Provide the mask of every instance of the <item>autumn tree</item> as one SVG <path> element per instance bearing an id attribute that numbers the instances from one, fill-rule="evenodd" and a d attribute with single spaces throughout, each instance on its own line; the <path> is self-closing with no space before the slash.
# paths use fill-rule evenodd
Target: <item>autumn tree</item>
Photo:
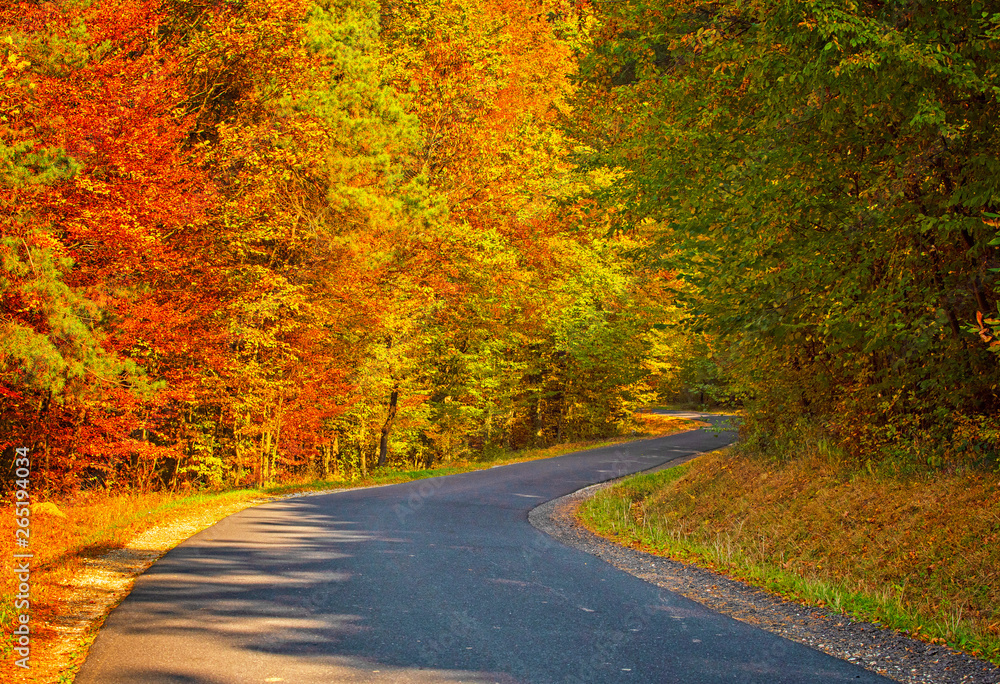
<path id="1" fill-rule="evenodd" d="M 519 0 L 321 0 L 248 0 L 103 0 L 12 5 L 0 10 L 3 69 L 0 201 L 11 216 L 3 221 L 0 380 L 4 446 L 28 443 L 48 454 L 49 486 L 217 487 L 315 475 L 354 478 L 378 467 L 426 465 L 483 451 L 606 434 L 621 429 L 668 365 L 660 357 L 674 351 L 654 325 L 664 317 L 664 278 L 633 269 L 626 255 L 638 242 L 606 236 L 605 218 L 577 193 L 595 178 L 566 161 L 570 146 L 557 123 L 568 115 L 574 51 L 582 49 L 585 27 L 569 3 Z"/>
<path id="2" fill-rule="evenodd" d="M 5 258 L 4 312 L 5 340 L 3 367 L 5 383 L 17 393 L 5 407 L 5 419 L 14 429 L 4 441 L 30 444 L 44 451 L 50 477 L 114 476 L 119 466 L 158 456 L 162 445 L 141 438 L 151 392 L 170 371 L 145 372 L 158 361 L 184 365 L 199 355 L 184 344 L 204 310 L 194 298 L 175 294 L 178 283 L 199 279 L 203 269 L 191 261 L 192 228 L 206 204 L 207 191 L 182 146 L 188 123 L 175 114 L 182 95 L 175 60 L 151 39 L 161 16 L 153 3 L 80 3 L 7 5 L 0 18 L 7 64 L 15 65 L 5 92 L 3 205 L 12 209 L 3 223 Z"/>

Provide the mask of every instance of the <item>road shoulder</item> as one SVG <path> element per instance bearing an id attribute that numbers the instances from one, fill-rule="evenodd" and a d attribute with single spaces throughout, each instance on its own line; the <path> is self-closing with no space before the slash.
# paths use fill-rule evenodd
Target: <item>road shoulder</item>
<path id="1" fill-rule="evenodd" d="M 538 506 L 529 513 L 529 520 L 534 527 L 567 545 L 589 553 L 630 574 L 696 601 L 718 612 L 826 653 L 897 681 L 909 684 L 1000 684 L 1000 669 L 989 663 L 944 647 L 924 643 L 871 623 L 854 621 L 842 614 L 795 603 L 711 571 L 626 547 L 592 533 L 579 523 L 576 514 L 580 505 L 597 491 L 614 483 L 609 482 L 591 486 Z"/>

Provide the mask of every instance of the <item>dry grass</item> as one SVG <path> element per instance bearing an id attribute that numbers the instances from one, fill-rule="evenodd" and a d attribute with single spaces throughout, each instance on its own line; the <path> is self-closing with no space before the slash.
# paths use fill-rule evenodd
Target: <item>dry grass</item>
<path id="1" fill-rule="evenodd" d="M 645 437 L 660 437 L 696 427 L 705 427 L 707 423 L 645 412 L 635 413 L 635 418 L 639 427 L 639 431 Z"/>
<path id="2" fill-rule="evenodd" d="M 662 552 L 693 559 L 787 595 L 851 612 L 1000 663 L 1000 477 L 984 474 L 941 474 L 903 479 L 880 478 L 870 474 L 848 476 L 826 459 L 818 457 L 777 465 L 717 453 L 700 458 L 677 472 L 625 483 L 593 498 L 582 513 L 592 528 Z"/>
<path id="3" fill-rule="evenodd" d="M 150 528 L 167 525 L 186 517 L 201 516 L 207 518 L 202 528 L 261 499 L 260 492 L 241 491 L 224 493 L 191 495 L 165 492 L 157 493 L 116 495 L 81 493 L 71 500 L 60 502 L 59 511 L 64 517 L 38 510 L 32 514 L 30 531 L 31 575 L 31 670 L 51 670 L 47 663 L 60 636 L 57 626 L 62 608 L 72 590 L 72 578 L 82 571 L 87 559 L 124 546 L 127 542 Z M 14 616 L 14 576 L 6 571 L 0 579 L 0 623 L 5 637 L 9 637 Z M 0 507 L 0 555 L 10 560 L 14 551 L 14 516 L 11 507 Z M 6 671 L 15 672 L 10 642 L 6 638 L 0 646 Z"/>
<path id="4" fill-rule="evenodd" d="M 108 494 L 83 492 L 55 503 L 64 517 L 38 511 L 31 516 L 31 583 L 32 671 L 29 681 L 47 681 L 40 672 L 65 673 L 60 680 L 54 676 L 48 681 L 72 681 L 72 662 L 82 661 L 89 639 L 69 645 L 57 642 L 65 638 L 58 627 L 77 589 L 71 579 L 84 570 L 87 561 L 115 549 L 121 549 L 144 532 L 180 523 L 197 522 L 190 530 L 192 534 L 237 511 L 269 497 L 303 491 L 390 484 L 557 456 L 574 451 L 620 443 L 629 440 L 620 438 L 600 441 L 583 442 L 497 455 L 487 460 L 457 461 L 435 469 L 408 472 L 386 471 L 353 481 L 316 481 L 284 484 L 266 489 L 208 493 L 173 492 Z M 0 661 L 7 672 L 14 672 L 11 632 L 16 613 L 14 609 L 15 577 L 6 570 L 0 577 Z M 696 427 L 695 423 L 681 419 L 647 415 L 639 418 L 642 432 L 638 438 L 655 437 Z M 14 552 L 14 516 L 12 506 L 0 506 L 0 557 L 5 558 L 5 570 Z"/>

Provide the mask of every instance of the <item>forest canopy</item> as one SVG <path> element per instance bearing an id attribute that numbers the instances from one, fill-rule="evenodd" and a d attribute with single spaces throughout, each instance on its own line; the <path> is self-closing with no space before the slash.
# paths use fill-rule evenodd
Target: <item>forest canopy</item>
<path id="1" fill-rule="evenodd" d="M 377 467 L 420 467 L 470 454 L 603 436 L 630 430 L 634 408 L 680 396 L 746 408 L 745 442 L 778 457 L 803 438 L 862 462 L 879 459 L 931 469 L 959 463 L 995 466 L 1000 442 L 997 397 L 997 227 L 1000 223 L 997 111 L 1000 8 L 995 2 L 772 0 L 661 0 L 59 0 L 6 3 L 0 16 L 0 448 L 30 447 L 52 492 L 85 487 L 220 487 L 309 476 L 355 478 Z"/>
<path id="2" fill-rule="evenodd" d="M 634 268 L 626 253 L 643 245 L 640 236 L 609 236 L 605 217 L 582 192 L 602 178 L 576 170 L 566 159 L 571 146 L 559 124 L 568 115 L 577 55 L 586 37 L 579 12 L 564 2 L 528 0 L 326 0 L 62 0 L 7 3 L 0 11 L 0 200 L 3 234 L 0 243 L 0 448 L 31 447 L 50 491 L 95 487 L 228 486 L 312 475 L 352 478 L 375 468 L 423 466 L 475 452 L 598 437 L 629 427 L 632 409 L 649 401 L 670 371 L 666 359 L 679 339 L 657 325 L 675 316 L 671 274 Z"/>

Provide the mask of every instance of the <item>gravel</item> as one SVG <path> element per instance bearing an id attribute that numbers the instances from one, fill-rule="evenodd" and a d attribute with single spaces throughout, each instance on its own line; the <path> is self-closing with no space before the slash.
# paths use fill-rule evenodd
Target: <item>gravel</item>
<path id="1" fill-rule="evenodd" d="M 582 502 L 610 482 L 592 486 L 536 507 L 529 514 L 530 524 L 565 544 L 587 552 L 639 578 L 680 594 L 721 613 L 850 662 L 897 681 L 915 684 L 932 683 L 1000 684 L 1000 667 L 943 646 L 928 644 L 870 622 L 856 621 L 843 614 L 795 603 L 711 571 L 625 547 L 593 534 L 578 523 L 575 513 Z"/>

